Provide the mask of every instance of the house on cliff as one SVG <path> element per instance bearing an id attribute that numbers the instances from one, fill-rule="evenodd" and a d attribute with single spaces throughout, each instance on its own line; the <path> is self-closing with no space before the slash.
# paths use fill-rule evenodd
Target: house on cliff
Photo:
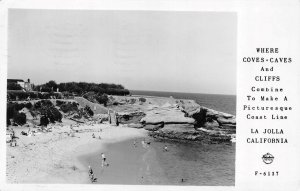
<path id="1" fill-rule="evenodd" d="M 7 83 L 14 83 L 20 85 L 23 90 L 26 91 L 33 91 L 33 85 L 34 84 L 30 83 L 30 79 L 29 79 L 26 81 L 25 81 L 21 79 L 7 79 Z"/>

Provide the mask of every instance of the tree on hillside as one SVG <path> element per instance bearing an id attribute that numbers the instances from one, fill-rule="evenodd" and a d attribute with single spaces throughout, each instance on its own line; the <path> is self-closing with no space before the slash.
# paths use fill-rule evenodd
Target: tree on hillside
<path id="1" fill-rule="evenodd" d="M 121 95 L 128 95 L 130 92 L 121 85 L 117 84 L 110 84 L 104 83 L 98 84 L 94 83 L 80 82 L 79 83 L 75 82 L 71 82 L 56 84 L 56 82 L 52 80 L 47 83 L 39 86 L 42 87 L 43 91 L 51 91 L 52 87 L 55 92 L 57 86 L 61 92 L 65 92 L 66 91 L 72 93 L 76 93 L 80 95 L 89 92 L 94 92 L 97 94 L 101 94 Z M 36 88 L 36 89 L 40 90 L 37 88 Z"/>
<path id="2" fill-rule="evenodd" d="M 107 106 L 107 102 L 109 101 L 107 94 L 101 94 L 103 95 L 99 94 L 96 96 L 96 99 L 99 103 L 104 105 L 106 107 Z"/>
<path id="3" fill-rule="evenodd" d="M 10 82 L 8 82 L 7 85 L 7 90 L 22 90 L 22 88 L 19 84 Z"/>
<path id="4" fill-rule="evenodd" d="M 56 82 L 52 80 L 51 80 L 44 85 L 54 91 L 56 91 L 56 90 L 58 86 Z"/>

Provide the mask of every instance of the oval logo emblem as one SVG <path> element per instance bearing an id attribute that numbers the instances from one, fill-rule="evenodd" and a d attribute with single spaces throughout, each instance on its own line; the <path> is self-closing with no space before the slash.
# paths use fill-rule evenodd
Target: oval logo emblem
<path id="1" fill-rule="evenodd" d="M 273 154 L 267 153 L 263 155 L 262 159 L 265 164 L 271 164 L 273 161 L 274 160 L 274 156 L 272 155 Z"/>

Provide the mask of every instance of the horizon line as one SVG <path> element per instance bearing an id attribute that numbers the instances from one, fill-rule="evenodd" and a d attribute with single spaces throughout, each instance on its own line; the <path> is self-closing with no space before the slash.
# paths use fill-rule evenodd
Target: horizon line
<path id="1" fill-rule="evenodd" d="M 130 91 L 141 91 L 148 92 L 146 91 L 150 92 L 150 91 L 154 92 L 158 92 L 173 93 L 180 93 L 195 94 L 200 94 L 215 95 L 227 95 L 236 96 L 236 94 L 232 94 L 218 93 L 209 93 L 193 92 L 182 92 L 172 91 L 168 91 L 152 90 L 139 90 L 127 89 Z"/>

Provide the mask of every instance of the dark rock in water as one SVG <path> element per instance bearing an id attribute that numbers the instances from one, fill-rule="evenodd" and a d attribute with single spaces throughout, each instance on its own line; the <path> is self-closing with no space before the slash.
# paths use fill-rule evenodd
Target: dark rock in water
<path id="1" fill-rule="evenodd" d="M 127 126 L 131 128 L 135 128 L 139 129 L 144 127 L 144 125 L 139 123 L 131 123 L 127 125 Z"/>
<path id="2" fill-rule="evenodd" d="M 228 142 L 232 139 L 230 135 L 223 134 L 216 131 L 208 131 L 210 130 L 204 131 L 197 131 L 193 128 L 187 125 L 182 126 L 176 125 L 166 125 L 165 127 L 156 131 L 153 131 L 148 134 L 156 138 L 169 139 L 175 140 L 190 141 L 196 141 L 208 143 L 217 143 Z"/>
<path id="3" fill-rule="evenodd" d="M 149 131 L 156 131 L 164 127 L 164 123 L 160 123 L 160 124 L 153 125 L 149 124 L 145 125 L 144 128 L 145 129 Z"/>

